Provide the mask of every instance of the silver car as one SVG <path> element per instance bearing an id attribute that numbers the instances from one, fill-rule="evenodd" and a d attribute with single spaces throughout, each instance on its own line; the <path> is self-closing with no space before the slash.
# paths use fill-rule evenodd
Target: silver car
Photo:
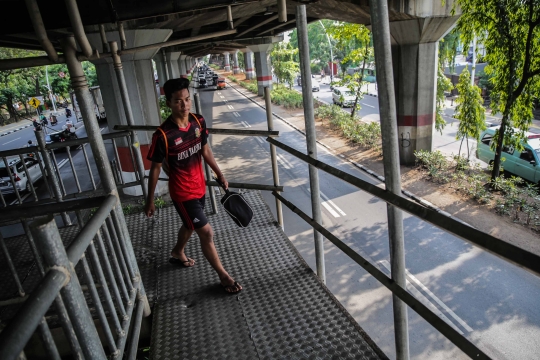
<path id="1" fill-rule="evenodd" d="M 20 158 L 14 158 L 8 159 L 9 168 L 14 181 L 16 189 L 20 192 L 24 191 L 31 192 L 30 182 L 27 176 Z M 15 191 L 4 161 L 0 161 L 0 190 L 3 195 L 11 194 L 15 193 Z M 41 179 L 43 175 L 38 162 L 33 156 L 25 156 L 23 158 L 27 168 L 32 184 L 36 183 L 37 181 Z"/>

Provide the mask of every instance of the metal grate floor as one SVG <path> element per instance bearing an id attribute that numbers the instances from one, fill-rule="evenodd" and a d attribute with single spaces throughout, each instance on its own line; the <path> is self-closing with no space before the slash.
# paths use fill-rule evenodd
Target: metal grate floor
<path id="1" fill-rule="evenodd" d="M 245 289 L 239 294 L 227 294 L 220 285 L 218 277 L 203 256 L 196 234 L 188 244 L 185 253 L 197 261 L 194 267 L 182 268 L 168 263 L 169 254 L 176 241 L 180 220 L 173 206 L 162 209 L 156 220 L 147 220 L 141 215 L 133 215 L 126 218 L 149 299 L 154 302 L 151 348 L 151 359 L 378 359 L 386 357 L 376 346 L 312 272 L 274 221 L 259 192 L 245 192 L 244 195 L 254 210 L 255 216 L 249 227 L 244 229 L 237 227 L 221 208 L 218 215 L 208 215 L 214 231 L 214 241 L 224 267 Z M 207 211 L 211 207 L 207 198 Z"/>

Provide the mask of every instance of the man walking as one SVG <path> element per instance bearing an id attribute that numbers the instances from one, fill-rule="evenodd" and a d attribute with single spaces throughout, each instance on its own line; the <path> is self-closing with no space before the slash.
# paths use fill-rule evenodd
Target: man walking
<path id="1" fill-rule="evenodd" d="M 187 257 L 184 251 L 191 234 L 195 231 L 199 237 L 203 254 L 217 273 L 221 284 L 228 293 L 236 293 L 242 290 L 242 286 L 235 281 L 222 266 L 213 241 L 213 231 L 204 213 L 205 195 L 206 188 L 201 158 L 209 165 L 227 189 L 228 183 L 218 166 L 211 150 L 207 143 L 208 132 L 204 118 L 200 115 L 191 113 L 191 101 L 189 91 L 189 80 L 184 78 L 168 80 L 164 85 L 167 106 L 171 109 L 172 113 L 154 134 L 147 159 L 152 161 L 148 184 L 148 198 L 145 205 L 145 213 L 149 218 L 155 213 L 154 194 L 163 161 L 165 164 L 165 171 L 168 167 L 170 197 L 183 223 L 178 233 L 178 240 L 176 246 L 172 249 L 170 262 L 185 267 L 191 267 L 195 265 L 195 260 Z"/>

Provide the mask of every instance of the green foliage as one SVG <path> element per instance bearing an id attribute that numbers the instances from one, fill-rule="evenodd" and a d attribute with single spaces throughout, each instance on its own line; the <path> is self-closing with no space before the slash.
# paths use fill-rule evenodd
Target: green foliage
<path id="1" fill-rule="evenodd" d="M 510 216 L 514 222 L 518 222 L 526 226 L 532 226 L 537 232 L 540 227 L 540 196 L 539 189 L 533 184 L 525 184 L 521 178 L 515 177 L 490 179 L 489 173 L 482 169 L 477 164 L 471 166 L 467 159 L 458 155 L 449 160 L 439 151 L 432 152 L 424 150 L 415 151 L 416 161 L 419 170 L 425 173 L 432 182 L 447 185 L 478 203 L 494 208 L 495 212 L 502 216 Z"/>
<path id="2" fill-rule="evenodd" d="M 81 63 L 88 82 L 88 86 L 90 87 L 99 85 L 97 79 L 97 75 L 95 67 L 91 62 L 87 61 L 84 61 Z"/>
<path id="3" fill-rule="evenodd" d="M 337 105 L 322 105 L 315 109 L 315 117 L 323 122 L 328 121 L 333 125 L 339 128 L 342 132 L 344 136 L 352 142 L 363 147 L 376 150 L 381 155 L 381 133 L 380 124 L 376 122 L 364 123 L 358 117 L 352 118 Z"/>
<path id="4" fill-rule="evenodd" d="M 452 31 L 447 34 L 444 38 L 439 41 L 439 65 L 443 67 L 448 66 L 450 71 L 450 73 L 454 73 L 455 65 L 455 58 L 457 54 L 457 49 L 460 43 L 460 33 L 458 28 L 454 28 Z"/>
<path id="5" fill-rule="evenodd" d="M 479 139 L 481 132 L 486 129 L 485 118 L 485 110 L 482 104 L 483 100 L 481 96 L 481 90 L 475 85 L 471 85 L 470 74 L 466 68 L 461 74 L 457 85 L 457 89 L 459 93 L 456 103 L 457 104 L 454 117 L 460 121 L 459 124 L 456 139 L 463 139 L 467 137 L 475 139 Z"/>
<path id="6" fill-rule="evenodd" d="M 335 22 L 328 28 L 328 32 L 336 41 L 336 48 L 343 50 L 347 49 L 347 53 L 342 61 L 354 64 L 361 64 L 361 72 L 350 75 L 344 73 L 340 86 L 346 86 L 350 91 L 356 95 L 355 102 L 351 114 L 351 119 L 354 119 L 356 112 L 359 108 L 359 100 L 364 98 L 360 88 L 365 84 L 364 77 L 366 66 L 373 67 L 374 59 L 373 47 L 371 45 L 371 40 L 370 31 L 364 25 L 339 22 Z"/>
<path id="7" fill-rule="evenodd" d="M 238 83 L 238 81 L 235 76 L 231 75 L 230 74 L 227 78 L 232 81 L 236 83 L 237 81 Z"/>
<path id="8" fill-rule="evenodd" d="M 17 121 L 19 117 L 18 113 L 15 108 L 15 104 L 22 103 L 25 107 L 28 114 L 28 107 L 27 102 L 29 96 L 39 95 L 42 90 L 39 85 L 39 79 L 41 78 L 43 68 L 37 67 L 32 68 L 28 68 L 9 70 L 0 70 L 0 108 L 8 112 L 10 116 L 13 120 Z M 43 52 L 22 50 L 9 48 L 0 48 L 0 59 L 12 59 L 44 55 Z M 0 117 L 0 125 L 4 125 L 4 118 Z"/>
<path id="9" fill-rule="evenodd" d="M 319 62 L 323 64 L 328 64 L 331 60 L 330 51 L 330 47 L 325 29 L 331 26 L 334 21 L 330 20 L 321 20 L 321 22 L 318 21 L 308 24 L 309 52 L 311 61 L 314 62 Z M 290 43 L 293 49 L 298 49 L 297 29 L 294 29 L 290 38 Z M 339 57 L 334 50 L 334 60 L 340 60 L 344 57 Z M 333 48 L 335 45 L 335 40 L 330 36 L 330 41 Z M 295 59 L 298 63 L 298 55 L 295 55 Z"/>
<path id="10" fill-rule="evenodd" d="M 436 106 L 435 129 L 442 134 L 442 131 L 446 125 L 446 122 L 443 117 L 442 114 L 445 104 L 445 92 L 451 91 L 453 88 L 452 82 L 445 76 L 442 65 L 439 63 L 438 67 L 437 80 Z"/>
<path id="11" fill-rule="evenodd" d="M 457 0 L 454 4 L 455 8 L 460 7 L 462 14 L 458 21 L 458 27 L 462 35 L 462 39 L 465 45 L 471 43 L 474 36 L 483 44 L 486 52 L 485 59 L 488 64 L 485 68 L 485 72 L 492 77 L 493 88 L 491 94 L 492 101 L 490 105 L 494 113 L 500 112 L 503 116 L 500 129 L 495 138 L 497 144 L 492 179 L 498 176 L 503 145 L 518 144 L 524 137 L 532 122 L 533 102 L 540 92 L 540 1 L 532 1 L 510 0 L 504 2 L 500 0 Z M 508 137 L 505 132 L 511 128 L 517 128 L 517 132 L 513 138 Z"/>
<path id="12" fill-rule="evenodd" d="M 272 102 L 278 105 L 282 105 L 286 108 L 303 108 L 303 99 L 302 95 L 298 92 L 290 89 L 281 84 L 274 84 L 270 94 Z"/>
<path id="13" fill-rule="evenodd" d="M 241 81 L 240 84 L 243 87 L 247 89 L 251 92 L 257 94 L 258 92 L 258 86 L 256 81 L 251 80 L 247 80 L 245 81 Z"/>
<path id="14" fill-rule="evenodd" d="M 171 109 L 167 106 L 165 96 L 160 96 L 159 99 L 160 115 L 163 123 L 171 114 L 172 113 Z"/>
<path id="15" fill-rule="evenodd" d="M 285 84 L 288 83 L 291 90 L 296 76 L 300 70 L 298 62 L 295 61 L 295 57 L 298 53 L 298 48 L 293 48 L 291 43 L 280 42 L 275 44 L 274 45 L 270 54 L 274 71 L 279 83 Z"/>

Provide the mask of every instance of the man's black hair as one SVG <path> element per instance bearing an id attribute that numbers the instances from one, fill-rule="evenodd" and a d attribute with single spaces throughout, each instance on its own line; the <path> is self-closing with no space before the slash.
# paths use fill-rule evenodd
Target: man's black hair
<path id="1" fill-rule="evenodd" d="M 189 93 L 189 87 L 190 81 L 186 78 L 177 78 L 175 79 L 171 79 L 166 82 L 165 83 L 163 87 L 165 93 L 166 99 L 170 101 L 173 93 L 180 90 L 187 89 Z"/>

